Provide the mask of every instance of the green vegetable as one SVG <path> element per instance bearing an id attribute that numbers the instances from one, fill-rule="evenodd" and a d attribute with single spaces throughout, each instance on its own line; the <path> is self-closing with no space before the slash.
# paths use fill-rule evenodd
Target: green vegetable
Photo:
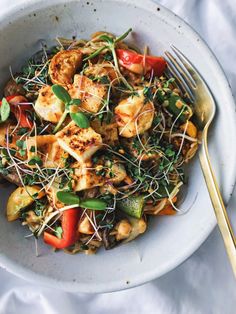
<path id="1" fill-rule="evenodd" d="M 81 201 L 79 197 L 75 194 L 70 192 L 63 191 L 59 191 L 58 193 L 57 191 L 57 196 L 58 200 L 65 204 L 70 205 L 77 205 L 80 207 L 95 210 L 105 210 L 107 206 L 106 202 L 102 200 L 98 199 L 85 199 Z"/>
<path id="2" fill-rule="evenodd" d="M 25 148 L 26 150 L 26 141 L 21 140 L 17 140 L 16 142 L 16 146 L 19 147 L 19 148 L 24 150 Z"/>
<path id="3" fill-rule="evenodd" d="M 23 128 L 19 128 L 18 132 L 17 130 L 17 135 L 23 135 L 29 131 L 29 129 L 28 128 L 22 127 Z"/>
<path id="4" fill-rule="evenodd" d="M 169 194 L 173 191 L 174 187 L 174 185 L 170 184 L 168 185 L 160 185 L 159 188 L 156 193 L 160 195 L 159 196 L 158 198 L 160 199 L 165 198 L 169 196 L 168 194 Z"/>
<path id="5" fill-rule="evenodd" d="M 78 113 L 70 113 L 71 118 L 76 124 L 78 126 L 81 128 L 85 128 L 84 129 L 89 127 L 89 121 L 87 117 L 84 113 L 80 112 L 76 112 Z"/>
<path id="6" fill-rule="evenodd" d="M 81 200 L 80 207 L 91 209 L 94 210 L 105 210 L 107 206 L 106 202 L 102 200 L 98 199 L 86 199 L 82 201 Z"/>
<path id="7" fill-rule="evenodd" d="M 59 85 L 56 84 L 52 86 L 52 90 L 56 97 L 62 101 L 62 102 L 66 104 L 70 103 L 71 99 L 70 95 L 69 94 L 65 88 Z"/>
<path id="8" fill-rule="evenodd" d="M 71 99 L 70 101 L 70 105 L 80 105 L 81 104 L 81 100 L 79 99 Z"/>
<path id="9" fill-rule="evenodd" d="M 28 163 L 30 165 L 36 165 L 36 164 L 40 166 L 44 165 L 43 164 L 43 163 L 40 157 L 36 156 L 35 156 L 31 158 Z"/>
<path id="10" fill-rule="evenodd" d="M 59 201 L 65 204 L 70 205 L 74 205 L 78 204 L 79 206 L 80 202 L 80 198 L 75 194 L 70 192 L 63 191 L 59 191 L 58 193 L 57 191 L 57 197 Z"/>
<path id="11" fill-rule="evenodd" d="M 142 217 L 143 209 L 145 202 L 144 197 L 141 195 L 137 196 L 130 196 L 121 200 L 117 201 L 117 208 L 132 217 L 140 219 Z"/>
<path id="12" fill-rule="evenodd" d="M 58 237 L 56 238 L 62 239 L 63 230 L 61 226 L 57 226 L 54 231 L 55 235 Z"/>
<path id="13" fill-rule="evenodd" d="M 78 99 L 72 99 L 71 97 L 65 88 L 59 85 L 56 84 L 52 86 L 52 90 L 56 97 L 62 101 L 65 105 L 65 110 L 63 114 L 55 128 L 53 132 L 56 133 L 60 128 L 62 124 L 66 118 L 69 112 L 71 117 L 71 118 L 79 127 L 84 128 L 88 128 L 89 126 L 89 121 L 85 114 L 81 113 L 74 113 L 70 112 L 70 106 L 73 105 L 80 105 L 82 100 Z"/>
<path id="14" fill-rule="evenodd" d="M 182 123 L 186 122 L 186 121 L 188 117 L 187 106 L 186 104 L 179 96 L 175 95 L 171 95 L 169 99 L 168 98 L 168 103 L 167 110 L 179 119 Z M 179 105 L 181 106 L 178 106 Z"/>
<path id="15" fill-rule="evenodd" d="M 10 106 L 7 100 L 5 99 L 7 98 L 3 98 L 2 100 L 2 104 L 0 108 L 0 110 L 1 122 L 5 122 L 8 118 L 10 114 Z"/>

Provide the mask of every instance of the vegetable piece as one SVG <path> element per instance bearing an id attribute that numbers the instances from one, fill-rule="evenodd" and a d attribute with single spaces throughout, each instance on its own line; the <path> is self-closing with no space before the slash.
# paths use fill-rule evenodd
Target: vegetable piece
<path id="1" fill-rule="evenodd" d="M 20 95 L 14 95 L 12 96 L 8 96 L 5 98 L 6 100 L 10 105 L 10 110 L 15 116 L 17 120 L 18 122 L 19 120 L 19 126 L 21 127 L 30 128 L 30 130 L 33 126 L 33 123 L 29 118 L 27 111 L 32 111 L 32 106 L 28 104 L 25 104 L 29 101 L 26 98 Z M 0 108 L 2 105 L 2 101 L 0 101 Z"/>
<path id="2" fill-rule="evenodd" d="M 10 196 L 8 200 L 7 207 L 7 220 L 9 221 L 13 221 L 19 218 L 20 214 L 20 211 L 24 208 L 30 205 L 37 199 L 43 198 L 42 197 L 46 194 L 42 191 L 39 191 L 42 189 L 38 186 L 26 186 L 24 187 L 18 187 Z"/>
<path id="3" fill-rule="evenodd" d="M 82 62 L 82 54 L 80 50 L 63 50 L 54 55 L 54 56 L 51 61 L 49 67 L 49 73 L 51 80 L 53 84 L 65 85 L 72 84 L 74 75 L 79 67 L 81 66 Z"/>
<path id="4" fill-rule="evenodd" d="M 0 109 L 1 122 L 5 122 L 8 118 L 10 114 L 10 106 L 7 100 L 5 99 L 7 98 L 3 98 L 2 101 L 2 103 Z"/>
<path id="5" fill-rule="evenodd" d="M 176 117 L 178 117 L 179 121 L 183 123 L 185 123 L 188 118 L 189 118 L 190 114 L 188 110 L 187 109 L 187 105 L 179 96 L 175 95 L 171 95 L 169 99 L 168 98 L 168 103 L 167 110 L 171 113 Z"/>
<path id="6" fill-rule="evenodd" d="M 144 197 L 141 195 L 137 196 L 128 196 L 128 197 L 121 200 L 117 201 L 117 208 L 132 217 L 137 218 L 141 218 L 143 212 L 144 202 L 145 204 Z"/>
<path id="7" fill-rule="evenodd" d="M 116 53 L 120 64 L 121 65 L 132 72 L 139 74 L 144 74 L 153 70 L 154 75 L 158 76 L 160 77 L 163 73 L 167 65 L 166 61 L 163 57 L 159 57 L 143 55 L 137 53 L 133 51 L 120 49 L 116 49 Z"/>
<path id="8" fill-rule="evenodd" d="M 61 227 L 63 231 L 60 238 L 46 231 L 44 233 L 44 242 L 53 247 L 59 249 L 63 249 L 72 245 L 78 240 L 79 236 L 79 234 L 77 230 L 78 222 L 80 217 L 81 211 L 78 209 L 69 209 L 65 211 L 64 211 L 62 215 L 62 218 Z"/>

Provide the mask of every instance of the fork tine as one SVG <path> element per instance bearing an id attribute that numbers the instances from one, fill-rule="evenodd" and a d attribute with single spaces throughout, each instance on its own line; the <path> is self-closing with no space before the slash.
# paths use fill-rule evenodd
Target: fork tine
<path id="1" fill-rule="evenodd" d="M 176 47 L 173 45 L 171 45 L 171 47 L 174 52 L 183 65 L 186 70 L 187 70 L 192 81 L 196 89 L 196 80 L 195 82 L 194 77 L 197 73 L 197 70 L 195 68 L 182 52 Z"/>
<path id="2" fill-rule="evenodd" d="M 177 53 L 174 46 L 171 46 L 171 47 L 175 53 L 179 58 L 180 59 L 179 60 L 174 57 L 170 52 L 166 51 L 165 53 L 169 59 L 176 68 L 180 74 L 185 80 L 187 84 L 192 90 L 196 89 L 196 84 L 192 77 L 188 71 L 189 71 L 189 67 L 187 68 L 185 68 L 185 65 L 183 61 L 181 56 L 179 57 L 178 52 Z M 184 66 L 182 65 L 183 63 L 184 65 Z"/>
<path id="3" fill-rule="evenodd" d="M 168 69 L 172 76 L 173 77 L 176 79 L 177 83 L 177 84 L 186 95 L 192 103 L 193 102 L 194 102 L 195 97 L 192 91 L 187 84 L 183 78 L 179 73 L 175 66 L 176 65 L 173 65 L 171 61 L 168 61 Z M 165 52 L 165 54 L 167 53 L 169 52 Z"/>

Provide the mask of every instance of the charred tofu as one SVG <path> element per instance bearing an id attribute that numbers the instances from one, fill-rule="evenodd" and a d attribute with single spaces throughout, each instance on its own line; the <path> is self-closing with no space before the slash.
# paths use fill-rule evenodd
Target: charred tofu
<path id="1" fill-rule="evenodd" d="M 60 146 L 64 150 L 79 162 L 82 163 L 86 161 L 100 148 L 102 144 L 102 140 L 101 135 L 95 132 L 91 127 L 85 129 L 78 127 L 73 121 L 63 129 L 56 134 L 57 139 Z"/>
<path id="2" fill-rule="evenodd" d="M 104 85 L 94 82 L 86 76 L 80 75 L 78 75 L 78 74 L 74 76 L 74 83 L 69 88 L 69 93 L 72 98 L 78 98 L 82 100 L 81 106 L 84 110 L 89 112 L 96 113 L 99 111 L 102 106 L 103 102 L 105 99 L 107 93 L 107 89 Z"/>
<path id="3" fill-rule="evenodd" d="M 97 133 L 101 134 L 102 139 L 104 144 L 111 145 L 109 146 L 114 146 L 118 144 L 119 140 L 118 135 L 118 126 L 116 122 L 108 123 L 110 124 L 102 123 L 97 120 L 95 120 L 91 122 L 92 129 L 93 128 Z"/>
<path id="4" fill-rule="evenodd" d="M 42 88 L 41 88 L 37 99 L 34 108 L 39 117 L 41 117 L 43 120 L 48 121 L 54 123 L 58 123 L 65 109 L 64 103 L 56 97 L 52 91 L 52 90 L 51 86 L 46 86 Z"/>
<path id="5" fill-rule="evenodd" d="M 150 101 L 145 99 L 143 92 L 142 90 L 137 91 L 138 95 L 128 97 L 120 102 L 115 108 L 116 120 L 119 127 L 119 135 L 127 138 L 134 137 L 138 134 L 142 134 L 151 127 L 154 116 L 154 104 Z"/>
<path id="6" fill-rule="evenodd" d="M 26 141 L 28 160 L 32 159 L 36 155 L 40 157 L 42 161 L 45 168 L 58 168 L 56 167 L 63 168 L 65 165 L 65 160 L 68 156 L 68 154 L 62 149 L 57 140 L 56 136 L 52 135 L 39 135 L 41 136 L 31 137 L 26 140 Z"/>
<path id="7" fill-rule="evenodd" d="M 104 184 L 105 180 L 102 176 L 96 174 L 96 170 L 92 167 L 92 163 L 91 162 L 87 162 L 82 164 L 76 163 L 71 167 L 74 168 L 73 182 L 72 183 L 74 192 L 75 191 L 80 191 L 93 188 L 94 187 L 101 186 Z"/>

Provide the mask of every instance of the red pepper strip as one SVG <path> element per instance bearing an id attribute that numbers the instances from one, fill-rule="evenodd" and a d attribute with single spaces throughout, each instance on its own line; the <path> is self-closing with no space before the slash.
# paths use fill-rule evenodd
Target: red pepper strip
<path id="1" fill-rule="evenodd" d="M 23 104 L 17 105 L 20 103 L 27 103 L 28 101 L 26 98 L 20 95 L 14 95 L 12 96 L 7 96 L 6 99 L 9 103 L 11 106 L 11 112 L 13 112 L 15 116 L 21 127 L 30 128 L 30 130 L 33 126 L 33 122 L 29 119 L 26 111 L 28 110 L 30 111 L 32 110 L 32 106 L 27 104 Z M 2 102 L 0 100 L 0 107 Z"/>
<path id="2" fill-rule="evenodd" d="M 62 237 L 61 239 L 50 233 L 46 231 L 44 233 L 44 242 L 53 247 L 58 249 L 62 249 L 68 247 L 72 245 L 77 241 L 79 237 L 78 228 L 78 224 L 81 212 L 78 208 L 74 208 L 76 209 L 69 209 L 63 212 L 61 225 L 63 230 Z"/>
<path id="3" fill-rule="evenodd" d="M 120 49 L 117 49 L 116 52 L 118 59 L 119 63 L 125 68 L 126 68 L 132 72 L 139 74 L 147 74 L 145 73 L 150 72 L 153 70 L 154 75 L 158 76 L 160 77 L 163 73 L 167 65 L 166 60 L 162 57 L 150 56 L 146 55 L 142 55 L 132 51 Z"/>

